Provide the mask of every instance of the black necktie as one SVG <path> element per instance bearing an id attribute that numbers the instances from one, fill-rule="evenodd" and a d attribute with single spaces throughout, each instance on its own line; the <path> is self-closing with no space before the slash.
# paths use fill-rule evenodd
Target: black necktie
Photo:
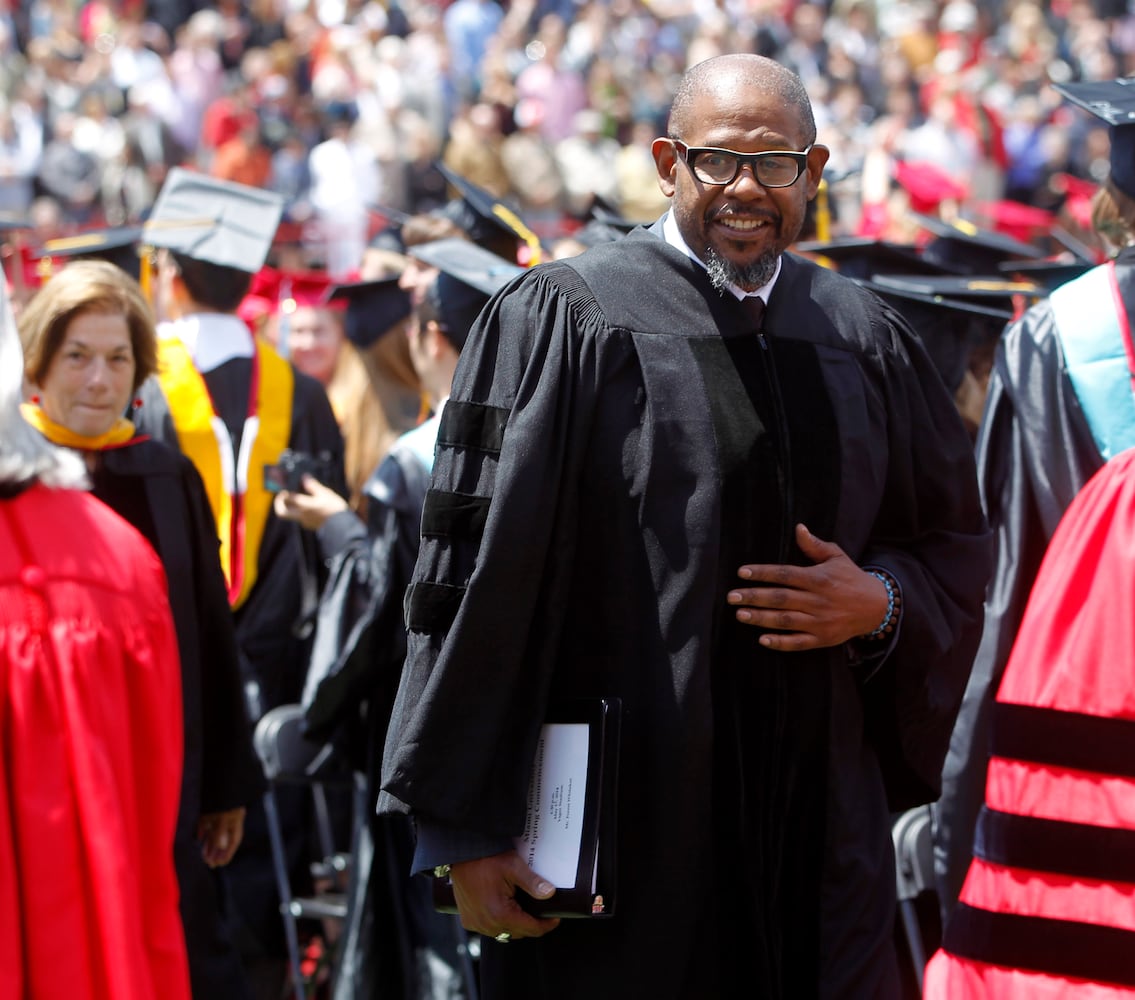
<path id="1" fill-rule="evenodd" d="M 741 302 L 742 307 L 750 323 L 752 329 L 759 332 L 763 329 L 763 318 L 765 311 L 765 304 L 762 298 L 756 295 L 747 295 Z"/>

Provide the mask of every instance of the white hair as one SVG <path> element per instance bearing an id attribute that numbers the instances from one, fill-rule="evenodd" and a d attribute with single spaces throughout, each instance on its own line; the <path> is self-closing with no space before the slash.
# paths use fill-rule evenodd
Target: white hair
<path id="1" fill-rule="evenodd" d="M 87 484 L 86 470 L 80 457 L 73 452 L 54 446 L 24 420 L 18 408 L 23 398 L 24 368 L 23 353 L 10 303 L 2 280 L 0 280 L 0 485 L 37 480 L 48 486 L 59 488 L 85 488 Z"/>

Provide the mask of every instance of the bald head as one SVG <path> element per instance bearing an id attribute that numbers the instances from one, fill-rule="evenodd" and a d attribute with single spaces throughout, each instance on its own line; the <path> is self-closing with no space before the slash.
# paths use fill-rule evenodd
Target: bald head
<path id="1" fill-rule="evenodd" d="M 772 95 L 796 116 L 806 133 L 806 143 L 815 142 L 816 128 L 811 103 L 804 85 L 797 75 L 773 60 L 759 55 L 738 53 L 710 58 L 691 67 L 682 78 L 673 100 L 670 114 L 669 133 L 677 138 L 689 133 L 696 125 L 694 108 L 702 97 L 713 96 L 720 108 L 735 102 L 743 102 L 745 92 L 754 90 L 768 97 Z"/>

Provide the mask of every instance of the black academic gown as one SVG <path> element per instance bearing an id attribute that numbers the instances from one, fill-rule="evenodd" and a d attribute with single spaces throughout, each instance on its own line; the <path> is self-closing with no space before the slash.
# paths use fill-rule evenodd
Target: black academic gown
<path id="1" fill-rule="evenodd" d="M 125 446 L 103 450 L 92 476 L 93 494 L 135 526 L 156 550 L 165 569 L 181 662 L 185 741 L 185 760 L 174 852 L 194 997 L 250 997 L 235 948 L 224 924 L 217 880 L 203 860 L 195 829 L 200 815 L 248 806 L 256 801 L 264 779 L 253 749 L 242 693 L 233 623 L 217 552 L 216 532 L 202 483 L 191 462 L 172 449 L 152 440 L 136 439 Z"/>
<path id="2" fill-rule="evenodd" d="M 1059 330 L 1051 307 L 1046 299 L 1030 308 L 1019 321 L 1009 325 L 997 350 L 977 445 L 979 481 L 983 503 L 995 538 L 995 569 L 987 594 L 985 625 L 943 771 L 942 795 L 935 807 L 934 840 L 938 892 L 944 917 L 952 910 L 971 859 L 977 815 L 984 799 L 992 704 L 1021 621 L 1027 599 L 1048 544 L 1067 506 L 1105 461 L 1066 369 L 1063 342 L 1076 331 Z M 1127 248 L 1115 260 L 1117 283 L 1127 316 L 1135 316 L 1135 248 Z"/>
<path id="3" fill-rule="evenodd" d="M 244 691 L 253 723 L 271 707 L 299 702 L 310 651 L 310 632 L 322 582 L 322 569 L 314 540 L 296 524 L 280 519 L 270 510 L 258 554 L 258 577 L 246 600 L 233 613 Z M 285 953 L 278 892 L 270 861 L 270 845 L 259 799 L 248 811 L 244 843 L 224 872 L 242 923 L 243 950 L 250 955 L 264 952 L 277 957 Z M 288 445 L 291 450 L 326 456 L 330 471 L 326 484 L 346 495 L 342 437 L 324 389 L 313 379 L 296 371 L 291 406 L 291 432 Z M 248 358 L 232 359 L 203 375 L 212 401 L 238 450 L 247 410 L 251 363 Z M 305 842 L 309 808 L 301 789 L 280 789 L 279 803 L 289 849 L 294 891 L 307 889 L 308 848 Z M 143 404 L 133 418 L 140 429 L 177 448 L 177 437 L 170 411 L 156 379 L 149 379 L 140 393 Z"/>
<path id="4" fill-rule="evenodd" d="M 348 894 L 349 908 L 335 981 L 335 997 L 344 1000 L 452 1000 L 467 996 L 460 946 L 465 938 L 455 917 L 434 912 L 429 884 L 410 875 L 414 838 L 404 815 L 375 815 L 381 757 L 387 726 L 406 651 L 401 603 L 417 557 L 422 506 L 428 486 L 437 426 L 436 417 L 400 438 L 365 485 L 367 523 L 349 511 L 332 517 L 318 532 L 320 548 L 328 562 L 328 580 L 322 595 L 304 699 L 308 736 L 341 744 L 364 779 L 364 820 L 356 830 Z"/>
<path id="5" fill-rule="evenodd" d="M 606 997 L 699 998 L 732 995 L 738 982 L 754 997 L 897 996 L 892 936 L 895 896 L 890 810 L 935 798 L 944 750 L 979 633 L 989 545 L 977 493 L 970 440 L 931 362 L 904 322 L 875 296 L 834 273 L 787 255 L 759 337 L 734 298 L 716 293 L 702 269 L 651 232 L 639 231 L 614 244 L 525 272 L 487 306 L 465 347 L 443 422 L 420 554 L 407 604 L 408 658 L 388 737 L 380 809 L 408 809 L 430 824 L 496 837 L 519 834 L 537 733 L 550 698 L 619 697 L 625 709 L 619 782 L 617 913 L 608 921 L 569 920 L 540 940 L 484 945 L 485 997 Z M 742 563 L 801 561 L 792 530 L 800 520 L 863 565 L 882 565 L 900 581 L 905 602 L 901 629 L 885 660 L 858 661 L 847 647 L 784 655 L 757 645 L 757 630 L 738 624 L 725 598 Z"/>

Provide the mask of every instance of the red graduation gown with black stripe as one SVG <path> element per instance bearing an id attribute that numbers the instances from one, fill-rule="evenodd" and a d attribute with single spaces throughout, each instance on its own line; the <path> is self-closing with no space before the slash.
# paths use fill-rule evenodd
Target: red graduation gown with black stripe
<path id="1" fill-rule="evenodd" d="M 1135 451 L 1122 452 L 1091 480 L 1067 511 L 1045 556 L 997 696 L 985 804 L 959 906 L 946 929 L 944 948 L 928 964 L 925 995 L 929 998 L 1008 997 L 1090 1000 L 1135 996 L 1135 599 Z"/>
<path id="2" fill-rule="evenodd" d="M 189 982 L 173 857 L 182 763 L 182 718 L 178 651 L 162 568 L 154 552 L 128 523 L 87 493 L 36 486 L 0 503 L 0 999 L 5 1000 L 189 1000 Z"/>

